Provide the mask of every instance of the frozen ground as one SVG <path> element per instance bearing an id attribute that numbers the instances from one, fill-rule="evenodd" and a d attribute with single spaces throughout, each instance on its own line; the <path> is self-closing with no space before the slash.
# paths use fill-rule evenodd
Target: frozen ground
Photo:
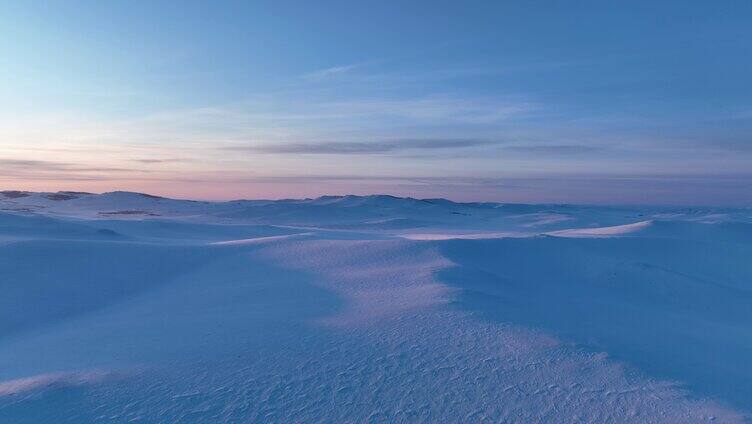
<path id="1" fill-rule="evenodd" d="M 0 192 L 0 423 L 175 422 L 633 422 L 637 423 L 748 422 L 752 403 L 752 209 L 469 204 L 377 196 L 213 203 L 175 200 L 122 192 L 104 194 Z"/>

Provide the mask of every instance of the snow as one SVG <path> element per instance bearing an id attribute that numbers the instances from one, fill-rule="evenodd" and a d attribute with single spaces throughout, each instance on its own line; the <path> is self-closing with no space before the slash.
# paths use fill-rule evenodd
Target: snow
<path id="1" fill-rule="evenodd" d="M 635 223 L 615 226 L 592 228 L 580 228 L 555 231 L 548 233 L 550 235 L 562 237 L 607 237 L 624 235 L 636 232 L 644 229 L 648 227 L 652 224 L 652 221 L 642 221 Z"/>
<path id="2" fill-rule="evenodd" d="M 523 233 L 507 232 L 480 232 L 478 233 L 444 233 L 440 234 L 436 233 L 412 233 L 403 235 L 402 237 L 412 240 L 439 240 L 462 239 L 487 239 L 494 238 L 517 237 L 523 237 L 528 235 Z"/>
<path id="3" fill-rule="evenodd" d="M 15 380 L 11 380 L 0 383 L 0 396 L 18 395 L 23 393 L 56 387 L 74 387 L 98 383 L 107 377 L 107 373 L 89 372 L 83 373 L 66 373 L 44 374 Z"/>
<path id="4" fill-rule="evenodd" d="M 0 192 L 0 423 L 159 422 L 746 422 L 752 409 L 752 337 L 748 334 L 752 324 L 752 214 L 749 209 L 492 204 L 371 196 L 329 196 L 313 200 L 197 202 L 121 192 L 101 194 Z"/>

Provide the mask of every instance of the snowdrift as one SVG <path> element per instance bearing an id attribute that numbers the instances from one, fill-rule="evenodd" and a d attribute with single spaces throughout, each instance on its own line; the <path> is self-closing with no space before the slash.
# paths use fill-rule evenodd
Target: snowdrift
<path id="1" fill-rule="evenodd" d="M 748 330 L 752 325 L 752 212 L 747 209 L 697 208 L 640 208 L 550 205 L 461 204 L 441 199 L 404 199 L 387 196 L 331 196 L 315 199 L 273 201 L 193 202 L 132 193 L 32 193 L 11 191 L 0 195 L 0 422 L 207 422 L 746 422 L 752 409 L 752 338 Z"/>

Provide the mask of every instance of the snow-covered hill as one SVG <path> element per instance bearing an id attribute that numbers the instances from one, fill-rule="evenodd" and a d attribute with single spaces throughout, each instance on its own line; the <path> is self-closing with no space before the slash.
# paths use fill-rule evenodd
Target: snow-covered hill
<path id="1" fill-rule="evenodd" d="M 0 423 L 180 422 L 745 422 L 752 407 L 752 313 L 752 209 L 493 204 L 371 196 L 331 196 L 305 200 L 206 202 L 168 199 L 135 193 L 0 193 Z"/>

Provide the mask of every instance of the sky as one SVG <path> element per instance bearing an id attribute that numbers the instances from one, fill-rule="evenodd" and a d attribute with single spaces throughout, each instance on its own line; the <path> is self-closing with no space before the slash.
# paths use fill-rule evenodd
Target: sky
<path id="1" fill-rule="evenodd" d="M 0 7 L 0 189 L 103 191 L 126 190 L 194 199 L 295 198 L 334 194 L 388 194 L 417 197 L 442 197 L 463 201 L 718 205 L 752 206 L 752 1 L 575 2 L 555 1 L 254 1 L 1 1 Z"/>

